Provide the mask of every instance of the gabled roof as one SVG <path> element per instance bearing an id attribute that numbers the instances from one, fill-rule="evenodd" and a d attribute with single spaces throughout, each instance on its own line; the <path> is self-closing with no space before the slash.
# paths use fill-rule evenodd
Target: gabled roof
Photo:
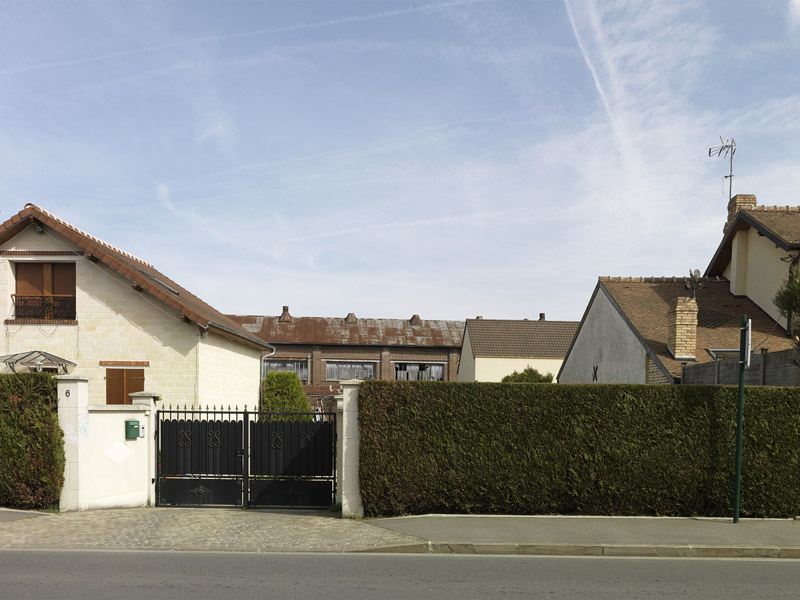
<path id="1" fill-rule="evenodd" d="M 472 351 L 475 357 L 520 358 L 563 358 L 566 354 L 579 325 L 579 322 L 566 321 L 495 320 L 494 319 L 467 319 L 466 326 Z"/>
<path id="2" fill-rule="evenodd" d="M 157 270 L 150 264 L 132 255 L 96 238 L 35 205 L 27 204 L 24 209 L 0 225 L 0 244 L 5 243 L 31 225 L 38 224 L 48 227 L 84 250 L 88 259 L 94 262 L 102 263 L 130 280 L 135 289 L 148 293 L 178 311 L 184 318 L 197 324 L 203 328 L 212 329 L 221 334 L 252 346 L 263 348 L 267 347 L 262 341 L 252 336 L 234 321 L 215 309 Z"/>
<path id="3" fill-rule="evenodd" d="M 800 250 L 800 207 L 754 206 L 741 209 L 731 224 L 705 272 L 705 276 L 713 276 L 722 275 L 731 259 L 731 250 L 732 242 L 736 232 L 746 230 L 752 227 L 760 234 L 771 240 L 778 247 L 787 251 L 794 250 Z"/>
<path id="4" fill-rule="evenodd" d="M 698 315 L 696 363 L 713 361 L 706 349 L 738 349 L 740 342 L 740 316 L 746 314 L 752 321 L 752 349 L 758 350 L 765 348 L 772 352 L 793 348 L 793 343 L 786 335 L 786 331 L 753 302 L 747 298 L 734 296 L 729 291 L 730 284 L 725 278 L 703 278 L 701 288 L 696 291 Z M 598 287 L 609 299 L 643 344 L 651 351 L 651 355 L 674 377 L 681 377 L 681 361 L 675 360 L 667 348 L 669 332 L 669 311 L 676 298 L 690 296 L 692 292 L 686 289 L 685 278 L 677 277 L 643 278 L 619 277 L 600 277 Z"/>
<path id="5" fill-rule="evenodd" d="M 266 341 L 275 344 L 354 345 L 461 348 L 464 321 L 422 320 L 416 315 L 409 320 L 395 319 L 357 318 L 351 312 L 346 318 L 314 317 L 293 317 L 288 314 L 288 306 L 283 316 L 243 316 L 231 315 L 232 319 L 249 332 Z"/>

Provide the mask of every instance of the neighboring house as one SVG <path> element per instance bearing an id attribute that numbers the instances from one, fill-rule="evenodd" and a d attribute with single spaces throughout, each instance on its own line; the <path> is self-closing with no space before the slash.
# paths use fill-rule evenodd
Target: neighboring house
<path id="1" fill-rule="evenodd" d="M 4 315 L 5 340 L 0 363 L 4 371 L 28 369 L 59 372 L 88 378 L 90 404 L 130 404 L 130 393 L 144 390 L 161 395 L 165 402 L 200 407 L 257 403 L 260 383 L 260 357 L 268 345 L 140 259 L 95 238 L 37 206 L 30 204 L 0 226 L 0 307 Z"/>
<path id="2" fill-rule="evenodd" d="M 758 207 L 755 195 L 740 194 L 730 199 L 722 240 L 705 272 L 705 278 L 699 281 L 688 278 L 600 278 L 560 372 L 560 382 L 647 383 L 671 383 L 681 381 L 682 365 L 709 362 L 738 353 L 741 314 L 747 314 L 753 322 L 752 342 L 754 350 L 775 352 L 792 348 L 792 343 L 786 334 L 786 323 L 773 303 L 775 293 L 800 260 L 800 207 Z"/>
<path id="3" fill-rule="evenodd" d="M 595 289 L 558 376 L 560 383 L 676 383 L 681 381 L 682 365 L 712 361 L 719 357 L 739 352 L 741 315 L 746 313 L 752 321 L 752 346 L 754 350 L 778 351 L 792 348 L 792 343 L 781 326 L 749 298 L 731 294 L 729 281 L 722 278 L 705 278 L 694 281 L 688 278 L 672 277 L 653 278 L 601 277 Z M 687 280 L 694 286 L 700 286 L 697 290 L 688 289 Z"/>
<path id="4" fill-rule="evenodd" d="M 496 382 L 515 371 L 520 372 L 530 366 L 544 375 L 553 374 L 554 381 L 579 324 L 571 321 L 546 321 L 545 314 L 541 313 L 538 321 L 522 320 L 498 320 L 478 318 L 466 320 L 464 337 L 458 374 L 458 381 L 473 381 Z"/>
<path id="5" fill-rule="evenodd" d="M 775 320 L 786 327 L 786 320 L 781 318 L 773 302 L 776 291 L 787 278 L 790 270 L 795 268 L 800 260 L 800 207 L 759 207 L 755 195 L 738 194 L 731 199 L 728 206 L 728 218 L 724 228 L 724 237 L 705 272 L 706 276 L 723 276 L 730 282 L 730 292 L 737 296 L 747 296 Z"/>
<path id="6" fill-rule="evenodd" d="M 341 392 L 340 380 L 356 379 L 456 381 L 464 321 L 423 320 L 416 314 L 409 320 L 360 318 L 351 313 L 344 318 L 310 317 L 293 317 L 285 305 L 280 316 L 230 316 L 246 330 L 276 348 L 275 354 L 266 354 L 263 359 L 263 372 L 276 371 L 292 371 L 298 374 L 312 403 L 330 409 L 330 399 Z"/>

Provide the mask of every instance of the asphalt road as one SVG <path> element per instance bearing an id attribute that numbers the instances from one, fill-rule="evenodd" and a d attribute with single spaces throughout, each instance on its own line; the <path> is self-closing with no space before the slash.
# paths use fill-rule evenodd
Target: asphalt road
<path id="1" fill-rule="evenodd" d="M 705 600 L 740 598 L 796 599 L 800 585 L 800 560 L 653 559 L 613 558 L 427 555 L 327 554 L 256 554 L 177 552 L 16 551 L 0 550 L 0 579 L 4 599 L 53 598 L 66 599 L 107 598 L 111 599 L 158 598 L 201 600 L 207 598 L 355 599 L 366 598 L 432 599 L 545 598 L 549 600 L 584 598 L 595 600 L 698 598 Z"/>

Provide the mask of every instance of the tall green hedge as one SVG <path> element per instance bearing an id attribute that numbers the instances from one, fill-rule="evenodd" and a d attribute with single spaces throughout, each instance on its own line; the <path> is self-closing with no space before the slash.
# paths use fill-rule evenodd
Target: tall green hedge
<path id="1" fill-rule="evenodd" d="M 0 505 L 19 508 L 44 508 L 57 506 L 64 481 L 64 445 L 63 434 L 58 423 L 56 382 L 52 377 L 43 374 L 27 373 L 15 375 L 0 375 Z"/>
<path id="2" fill-rule="evenodd" d="M 367 515 L 417 514 L 433 512 L 458 513 L 731 516 L 733 504 L 737 388 L 714 386 L 566 385 L 366 381 L 359 390 L 360 490 Z M 800 388 L 755 387 L 746 389 L 741 515 L 785 517 L 800 515 Z"/>

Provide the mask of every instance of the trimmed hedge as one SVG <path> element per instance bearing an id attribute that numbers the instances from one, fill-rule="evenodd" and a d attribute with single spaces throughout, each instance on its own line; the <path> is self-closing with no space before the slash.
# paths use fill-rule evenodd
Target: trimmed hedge
<path id="1" fill-rule="evenodd" d="M 64 481 L 64 445 L 63 434 L 58 423 L 56 381 L 48 375 L 31 373 L 12 375 L 0 375 L 0 505 L 18 508 L 47 508 L 57 506 Z"/>
<path id="2" fill-rule="evenodd" d="M 730 516 L 733 509 L 737 388 L 717 386 L 637 385 L 566 385 L 364 381 L 359 391 L 360 489 L 367 516 L 433 513 L 461 513 Z M 751 387 L 746 389 L 741 515 L 753 517 L 791 517 L 800 515 L 800 388 Z"/>

